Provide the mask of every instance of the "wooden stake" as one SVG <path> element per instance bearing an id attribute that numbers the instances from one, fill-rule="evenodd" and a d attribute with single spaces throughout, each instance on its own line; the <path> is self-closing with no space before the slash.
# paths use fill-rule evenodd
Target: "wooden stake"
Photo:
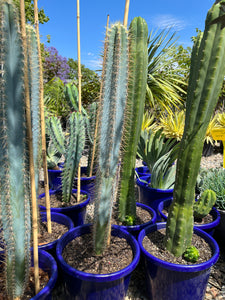
<path id="1" fill-rule="evenodd" d="M 33 155 L 32 132 L 31 125 L 30 104 L 29 85 L 28 72 L 27 49 L 26 30 L 25 13 L 25 9 L 24 0 L 20 0 L 21 25 L 21 29 L 22 41 L 24 49 L 24 54 L 25 58 L 24 63 L 24 68 L 25 90 L 26 112 L 27 132 L 28 143 L 29 155 L 29 165 L 30 171 L 31 189 L 32 211 L 32 217 L 33 239 L 33 247 L 34 271 L 35 289 L 35 293 L 38 294 L 40 285 L 39 282 L 39 275 L 38 252 L 38 233 L 37 210 L 36 200 L 35 177 L 34 164 Z"/>
<path id="2" fill-rule="evenodd" d="M 125 6 L 124 19 L 123 24 L 126 28 L 127 26 L 128 20 L 128 16 L 129 8 L 130 0 L 126 0 Z"/>
<path id="3" fill-rule="evenodd" d="M 77 0 L 77 43 L 78 61 L 78 95 L 79 93 L 78 104 L 79 111 L 81 114 L 81 86 L 82 82 L 81 81 L 82 77 L 81 70 L 81 64 L 80 45 L 80 9 L 79 0 Z M 81 182 L 80 184 L 81 171 L 80 162 L 78 167 L 77 186 L 77 202 L 80 202 L 80 188 Z"/>
<path id="4" fill-rule="evenodd" d="M 48 179 L 47 162 L 46 148 L 45 127 L 44 106 L 44 98 L 43 93 L 44 95 L 43 80 L 42 60 L 41 57 L 40 39 L 39 30 L 38 8 L 37 0 L 34 0 L 34 14 L 35 26 L 38 43 L 38 52 L 40 71 L 40 109 L 41 129 L 41 133 L 42 153 L 43 165 L 44 177 L 44 181 L 45 197 L 46 205 L 47 225 L 48 233 L 52 233 L 51 224 L 51 213 L 50 206 L 49 185 Z"/>
<path id="5" fill-rule="evenodd" d="M 96 150 L 97 132 L 98 130 L 99 112 L 99 108 L 97 111 L 96 121 L 94 137 L 93 146 L 92 156 L 91 161 L 90 168 L 90 172 L 89 176 L 91 177 L 93 172 L 94 159 Z M 105 39 L 106 41 L 108 31 L 109 21 L 109 13 L 107 16 L 107 21 L 106 30 Z M 106 53 L 106 46 L 104 49 L 103 62 L 103 67 L 105 63 Z M 99 101 L 101 101 L 102 89 L 102 85 L 103 79 L 101 82 L 100 90 Z M 103 78 L 103 73 L 102 76 Z"/>

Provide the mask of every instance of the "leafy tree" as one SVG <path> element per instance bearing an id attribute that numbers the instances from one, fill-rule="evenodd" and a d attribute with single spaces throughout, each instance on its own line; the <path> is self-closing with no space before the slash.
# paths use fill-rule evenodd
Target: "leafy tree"
<path id="1" fill-rule="evenodd" d="M 95 102 L 99 95 L 100 87 L 100 79 L 99 77 L 94 71 L 87 68 L 83 65 L 81 65 L 81 70 L 82 76 L 81 80 L 82 84 L 82 103 L 85 107 L 89 104 L 93 102 Z M 71 58 L 68 59 L 68 64 L 70 68 L 69 78 L 78 82 L 78 63 L 76 59 L 76 61 Z"/>
<path id="2" fill-rule="evenodd" d="M 25 7 L 26 21 L 32 24 L 34 24 L 34 7 L 33 0 L 25 0 Z M 39 8 L 39 13 L 38 15 L 39 17 L 39 21 L 42 25 L 43 24 L 49 21 L 49 17 L 45 15 L 44 9 L 42 8 L 40 10 Z M 19 7 L 20 7 L 20 0 L 13 0 L 15 4 Z"/>
<path id="3" fill-rule="evenodd" d="M 43 70 L 44 82 L 46 83 L 50 81 L 54 78 L 56 77 L 61 79 L 65 84 L 69 78 L 69 76 L 70 68 L 67 62 L 67 58 L 63 57 L 59 54 L 57 49 L 53 47 L 48 47 L 44 46 L 44 49 L 42 53 L 44 54 L 43 63 Z"/>

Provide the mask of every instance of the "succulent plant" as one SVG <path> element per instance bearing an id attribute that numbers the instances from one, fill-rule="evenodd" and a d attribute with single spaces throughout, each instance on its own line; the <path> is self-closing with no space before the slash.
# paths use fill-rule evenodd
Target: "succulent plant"
<path id="1" fill-rule="evenodd" d="M 194 206 L 194 217 L 198 219 L 201 219 L 205 217 L 211 210 L 216 201 L 216 194 L 213 190 L 207 189 L 201 194 L 199 199 L 197 200 L 199 201 L 195 201 Z"/>
<path id="2" fill-rule="evenodd" d="M 135 171 L 137 147 L 140 137 L 145 101 L 146 92 L 147 74 L 148 52 L 147 46 L 148 34 L 148 28 L 144 19 L 140 17 L 136 17 L 132 21 L 129 28 L 129 35 L 130 39 L 129 48 L 129 73 L 127 97 L 125 113 L 124 127 L 122 141 L 121 162 L 118 198 L 119 206 L 119 217 L 122 222 L 127 218 L 135 219 L 136 215 L 136 202 L 134 178 Z"/>
<path id="3" fill-rule="evenodd" d="M 94 249 L 97 254 L 102 253 L 104 249 L 108 244 L 111 230 L 111 222 L 112 204 L 116 191 L 116 180 L 120 146 L 121 142 L 125 107 L 127 90 L 128 74 L 128 34 L 126 28 L 118 22 L 111 26 L 106 37 L 105 44 L 105 56 L 103 70 L 102 92 L 99 107 L 100 111 L 99 116 L 100 116 L 98 134 L 98 157 L 97 161 L 98 167 L 98 171 L 96 175 L 95 212 L 94 223 Z"/>
<path id="4" fill-rule="evenodd" d="M 189 248 L 188 246 L 183 255 L 183 256 L 186 261 L 194 263 L 197 262 L 200 256 L 199 252 L 197 248 L 193 246 L 189 246 Z"/>
<path id="5" fill-rule="evenodd" d="M 21 32 L 17 14 L 17 10 L 10 1 L 0 0 L 0 39 L 1 43 L 0 62 L 1 69 L 0 82 L 0 133 L 1 137 L 0 150 L 0 159 L 1 163 L 0 180 L 1 191 L 0 194 L 1 218 L 3 233 L 5 252 L 6 286 L 9 299 L 21 298 L 25 289 L 28 279 L 30 263 L 31 218 L 30 207 L 30 190 L 28 157 L 25 109 L 26 109 L 25 100 L 24 85 L 25 59 L 28 60 L 28 66 L 32 115 L 34 159 L 35 163 L 35 172 L 37 172 L 38 151 L 39 115 L 39 70 L 37 44 L 37 40 L 32 27 L 27 27 L 27 35 L 28 51 L 23 48 Z M 24 57 L 27 51 L 29 57 Z M 36 183 L 38 178 L 36 175 Z"/>
<path id="6" fill-rule="evenodd" d="M 206 132 L 211 117 L 217 103 L 225 72 L 225 28 L 224 24 L 225 10 L 225 0 L 217 1 L 209 11 L 206 18 L 204 33 L 199 33 L 192 49 L 190 74 L 187 94 L 185 123 L 184 132 L 180 145 L 180 149 L 177 164 L 176 178 L 173 196 L 174 200 L 170 208 L 167 224 L 166 233 L 166 248 L 176 256 L 182 255 L 186 248 L 190 246 L 193 232 L 193 200 L 195 196 L 195 187 L 201 160 L 203 145 Z"/>

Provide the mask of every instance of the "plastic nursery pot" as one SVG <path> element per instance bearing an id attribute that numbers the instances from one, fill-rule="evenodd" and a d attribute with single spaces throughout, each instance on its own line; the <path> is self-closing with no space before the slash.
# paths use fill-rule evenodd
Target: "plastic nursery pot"
<path id="1" fill-rule="evenodd" d="M 49 184 L 50 189 L 55 190 L 61 188 L 62 184 L 61 178 L 63 166 L 63 163 L 58 164 L 60 170 L 48 170 Z M 94 199 L 94 195 L 95 189 L 94 191 L 95 182 L 94 184 L 96 176 L 86 177 L 85 176 L 80 178 L 81 188 L 84 191 L 88 192 L 91 201 L 95 200 Z M 81 174 L 87 174 L 87 167 L 81 167 Z M 73 187 L 76 189 L 77 187 L 77 183 L 76 185 L 77 179 L 78 178 L 75 178 Z"/>
<path id="2" fill-rule="evenodd" d="M 225 247 L 225 243 L 224 239 L 225 233 L 225 210 L 222 210 L 217 208 L 218 212 L 220 213 L 220 217 L 221 217 L 219 225 L 216 227 L 215 232 L 215 237 L 219 244 L 222 250 L 223 249 L 224 251 Z"/>
<path id="3" fill-rule="evenodd" d="M 71 219 L 75 226 L 83 225 L 86 212 L 86 207 L 90 201 L 90 198 L 87 192 L 81 190 L 81 194 L 88 196 L 86 197 L 88 198 L 84 201 L 75 205 L 66 207 L 56 207 L 58 208 L 51 207 L 51 212 L 53 212 L 60 213 L 66 215 Z M 58 190 L 49 190 L 50 196 L 60 191 Z M 39 205 L 41 211 L 46 211 L 46 207 L 41 205 Z M 45 193 L 44 193 L 40 195 L 39 194 L 39 199 L 45 197 Z M 76 193 L 77 191 L 78 190 L 74 189 L 73 188 L 72 193 Z"/>
<path id="4" fill-rule="evenodd" d="M 214 207 L 213 207 L 209 214 L 213 217 L 213 221 L 209 223 L 203 224 L 195 224 L 195 227 L 205 231 L 206 232 L 212 236 L 214 234 L 215 228 L 219 225 L 220 221 L 220 214 L 218 210 Z M 163 210 L 164 208 L 168 208 L 171 205 L 173 198 L 170 198 L 163 200 L 159 203 L 158 207 L 158 211 L 161 216 L 163 221 L 166 221 L 167 219 L 167 215 L 164 214 Z"/>
<path id="5" fill-rule="evenodd" d="M 135 168 L 135 170 L 138 176 L 137 175 L 137 179 L 139 177 L 146 176 L 150 176 L 150 172 L 147 166 L 143 166 Z"/>
<path id="6" fill-rule="evenodd" d="M 204 231 L 194 227 L 194 233 L 200 236 L 210 245 L 212 252 L 212 257 L 207 261 L 199 264 L 191 265 L 182 265 L 170 263 L 157 258 L 146 251 L 142 244 L 144 237 L 150 233 L 162 228 L 166 228 L 166 222 L 158 223 L 149 226 L 140 232 L 138 239 L 142 254 L 144 256 L 147 288 L 149 293 L 149 298 L 152 300 L 178 300 L 182 299 L 189 300 L 203 300 L 205 294 L 211 266 L 217 262 L 219 255 L 219 249 L 218 245 L 214 239 Z"/>
<path id="7" fill-rule="evenodd" d="M 140 202 L 149 206 L 155 210 L 157 214 L 157 221 L 161 221 L 161 217 L 158 212 L 158 205 L 161 201 L 162 200 L 173 196 L 173 189 L 161 190 L 163 189 L 157 189 L 149 187 L 150 180 L 150 176 L 144 176 L 142 177 L 137 179 L 136 183 L 137 183 L 139 194 L 139 202 Z"/>
<path id="8" fill-rule="evenodd" d="M 65 225 L 68 229 L 69 230 L 74 227 L 74 225 L 71 219 L 67 216 L 63 214 L 59 213 L 51 212 L 51 221 L 55 222 L 59 224 Z M 58 239 L 57 240 L 41 245 L 38 246 L 39 249 L 44 250 L 48 252 L 55 258 L 56 258 L 55 252 Z M 40 217 L 42 222 L 47 222 L 47 216 L 46 212 L 40 212 Z"/>
<path id="9" fill-rule="evenodd" d="M 138 238 L 138 236 L 141 230 L 150 225 L 155 223 L 157 219 L 157 216 L 155 211 L 150 207 L 142 203 L 137 202 L 136 205 L 138 207 L 140 207 L 145 210 L 149 212 L 151 216 L 151 220 L 145 223 L 139 225 L 129 226 L 118 225 L 114 225 L 115 228 L 120 228 L 127 231 L 132 234 L 135 238 Z"/>
<path id="10" fill-rule="evenodd" d="M 133 254 L 133 260 L 130 265 L 123 269 L 109 274 L 102 274 L 98 275 L 90 273 L 83 272 L 73 268 L 65 262 L 62 256 L 63 250 L 67 244 L 77 237 L 91 232 L 91 226 L 87 224 L 72 229 L 62 236 L 57 245 L 56 250 L 57 258 L 64 283 L 67 289 L 67 293 L 70 295 L 70 299 L 83 299 L 87 300 L 94 299 L 101 299 L 120 300 L 124 299 L 128 288 L 131 273 L 138 264 L 140 256 L 140 248 L 135 238 L 129 233 L 121 229 L 115 228 L 113 224 L 111 235 L 125 238 L 132 248 Z"/>

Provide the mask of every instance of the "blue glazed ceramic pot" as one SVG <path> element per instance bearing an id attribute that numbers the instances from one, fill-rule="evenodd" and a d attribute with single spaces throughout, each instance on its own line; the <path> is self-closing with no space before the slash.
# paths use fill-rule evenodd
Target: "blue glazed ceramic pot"
<path id="1" fill-rule="evenodd" d="M 195 224 L 195 227 L 205 231 L 206 232 L 212 236 L 214 234 L 215 228 L 219 225 L 220 221 L 220 214 L 218 210 L 214 207 L 213 207 L 209 214 L 213 217 L 213 221 L 209 223 L 201 224 Z M 169 198 L 164 200 L 163 200 L 159 203 L 158 207 L 158 211 L 163 221 L 166 221 L 167 219 L 167 215 L 164 214 L 163 210 L 164 208 L 168 208 L 172 202 L 173 198 Z"/>
<path id="2" fill-rule="evenodd" d="M 67 216 L 63 214 L 52 212 L 51 213 L 51 221 L 55 222 L 59 224 L 65 225 L 68 229 L 69 230 L 73 228 L 74 226 L 74 225 L 71 219 Z M 54 241 L 46 244 L 40 245 L 39 244 L 38 249 L 44 250 L 48 252 L 55 258 L 56 258 L 55 252 L 58 239 Z M 40 217 L 42 222 L 47 222 L 47 216 L 46 212 L 40 212 Z"/>
<path id="3" fill-rule="evenodd" d="M 118 237 L 125 238 L 132 248 L 133 254 L 133 260 L 130 265 L 123 269 L 109 274 L 102 274 L 98 275 L 90 273 L 83 272 L 73 268 L 65 262 L 62 256 L 63 250 L 68 243 L 77 237 L 91 232 L 91 226 L 87 224 L 72 229 L 62 236 L 57 245 L 56 252 L 58 261 L 62 274 L 70 299 L 81 299 L 86 300 L 95 299 L 101 299 L 120 300 L 124 299 L 128 288 L 131 273 L 138 264 L 140 256 L 140 249 L 136 240 L 131 234 L 126 231 L 116 228 L 113 225 L 111 234 Z"/>
<path id="4" fill-rule="evenodd" d="M 157 221 L 160 221 L 161 219 L 160 215 L 158 213 L 158 205 L 162 200 L 173 196 L 173 189 L 162 190 L 149 187 L 150 180 L 150 176 L 144 176 L 139 179 L 138 177 L 136 182 L 138 187 L 139 195 L 139 202 L 140 202 L 149 206 L 155 210 L 157 214 Z"/>
<path id="5" fill-rule="evenodd" d="M 67 207 L 56 207 L 58 208 L 51 207 L 51 212 L 54 212 L 64 214 L 68 216 L 72 221 L 74 224 L 74 226 L 78 226 L 83 225 L 86 212 L 86 207 L 90 201 L 90 198 L 87 192 L 81 190 L 81 194 L 83 194 L 87 196 L 87 199 L 84 201 L 75 205 Z M 49 190 L 50 196 L 58 192 L 60 192 L 56 190 Z M 41 205 L 39 205 L 41 211 L 46 211 L 46 207 Z M 40 195 L 39 194 L 39 199 L 45 197 L 45 193 L 44 193 Z M 72 193 L 76 193 L 77 191 L 78 190 L 74 189 L 73 188 Z"/>
<path id="6" fill-rule="evenodd" d="M 151 216 L 151 220 L 145 223 L 139 225 L 129 226 L 118 225 L 114 225 L 115 228 L 120 228 L 127 231 L 132 234 L 135 238 L 138 238 L 138 236 L 141 230 L 150 225 L 155 223 L 157 219 L 157 216 L 155 211 L 150 207 L 142 203 L 138 203 L 137 201 L 136 206 L 139 207 L 140 207 L 145 210 L 149 212 Z"/>
<path id="7" fill-rule="evenodd" d="M 211 248 L 212 252 L 211 258 L 207 261 L 199 264 L 191 265 L 182 265 L 170 263 L 157 258 L 146 251 L 142 244 L 144 237 L 150 233 L 162 228 L 166 228 L 166 222 L 151 225 L 140 232 L 138 239 L 143 257 L 144 255 L 146 276 L 146 282 L 149 294 L 149 299 L 154 300 L 178 300 L 182 299 L 189 300 L 204 300 L 204 297 L 210 272 L 211 266 L 215 264 L 219 257 L 219 248 L 215 240 L 205 232 L 197 228 L 194 228 L 194 232 L 205 240 Z"/>
<path id="8" fill-rule="evenodd" d="M 81 189 L 89 194 L 91 202 L 92 201 L 94 200 L 95 188 L 95 180 L 96 176 L 86 177 L 82 177 L 82 174 L 87 174 L 87 167 L 81 167 L 81 176 L 80 181 L 81 185 Z M 61 175 L 62 175 L 63 163 L 59 164 L 59 170 L 54 170 L 48 169 L 49 188 L 52 190 L 56 190 L 60 188 L 61 188 L 62 184 Z M 74 183 L 73 188 L 77 189 L 77 178 L 74 178 Z"/>
<path id="9" fill-rule="evenodd" d="M 150 176 L 150 172 L 147 166 L 143 166 L 135 168 L 136 174 L 137 172 L 138 177 L 146 176 Z"/>
<path id="10" fill-rule="evenodd" d="M 48 273 L 49 277 L 49 280 L 47 284 L 44 288 L 40 290 L 40 292 L 30 299 L 33 300 L 51 300 L 52 298 L 52 292 L 55 286 L 57 280 L 58 274 L 57 265 L 55 260 L 52 256 L 52 255 L 45 251 L 40 249 L 38 250 L 39 260 L 39 268 Z M 33 265 L 33 260 L 32 262 L 32 267 Z"/>

